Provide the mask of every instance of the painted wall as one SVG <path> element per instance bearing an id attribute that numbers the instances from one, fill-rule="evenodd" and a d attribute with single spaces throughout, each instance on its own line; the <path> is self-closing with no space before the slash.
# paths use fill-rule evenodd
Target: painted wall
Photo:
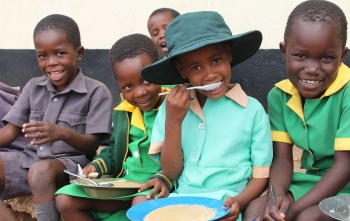
<path id="1" fill-rule="evenodd" d="M 33 49 L 32 34 L 35 26 L 40 19 L 50 14 L 56 13 L 68 15 L 74 19 L 79 25 L 81 32 L 83 47 L 91 49 L 109 49 L 117 39 L 125 35 L 138 32 L 148 35 L 146 24 L 149 16 L 153 10 L 162 7 L 168 7 L 176 9 L 181 13 L 203 10 L 211 10 L 218 11 L 225 19 L 234 34 L 254 29 L 258 29 L 263 33 L 264 39 L 261 48 L 265 49 L 278 48 L 278 43 L 283 40 L 283 32 L 287 18 L 293 8 L 303 0 L 246 0 L 242 1 L 234 0 L 82 0 L 0 0 L 0 31 L 1 35 L 0 48 L 5 49 Z M 350 21 L 350 0 L 331 0 L 342 8 Z"/>

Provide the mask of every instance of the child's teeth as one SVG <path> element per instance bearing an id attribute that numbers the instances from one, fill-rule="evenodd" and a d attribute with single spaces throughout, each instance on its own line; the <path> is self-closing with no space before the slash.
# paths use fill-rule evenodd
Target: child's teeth
<path id="1" fill-rule="evenodd" d="M 310 80 L 304 80 L 303 78 L 302 82 L 303 80 L 303 83 L 310 85 L 315 85 L 320 83 L 320 81 Z"/>

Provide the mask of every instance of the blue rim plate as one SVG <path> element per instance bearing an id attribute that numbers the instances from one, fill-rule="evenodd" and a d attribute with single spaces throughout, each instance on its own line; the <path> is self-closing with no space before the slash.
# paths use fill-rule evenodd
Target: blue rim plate
<path id="1" fill-rule="evenodd" d="M 224 216 L 230 212 L 230 209 L 226 210 L 222 209 L 223 201 L 211 198 L 201 197 L 196 197 L 187 196 L 183 197 L 172 197 L 164 198 L 153 200 L 146 201 L 142 203 L 136 205 L 130 208 L 126 213 L 127 217 L 133 221 L 143 221 L 144 217 L 153 210 L 167 206 L 174 205 L 199 205 L 203 206 L 217 210 L 216 215 L 210 220 L 215 220 L 220 218 Z"/>

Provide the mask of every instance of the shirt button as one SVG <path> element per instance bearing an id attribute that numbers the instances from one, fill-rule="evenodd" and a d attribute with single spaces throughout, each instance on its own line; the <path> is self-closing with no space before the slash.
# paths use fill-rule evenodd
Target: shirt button
<path id="1" fill-rule="evenodd" d="M 42 151 L 44 148 L 43 146 L 40 146 L 39 149 L 40 150 Z"/>
<path id="2" fill-rule="evenodd" d="M 58 98 L 54 98 L 53 101 L 56 102 L 58 101 Z"/>
<path id="3" fill-rule="evenodd" d="M 135 158 L 138 158 L 139 156 L 139 154 L 136 150 L 133 154 Z"/>
<path id="4" fill-rule="evenodd" d="M 204 127 L 204 123 L 200 123 L 199 125 L 199 129 L 203 129 Z"/>

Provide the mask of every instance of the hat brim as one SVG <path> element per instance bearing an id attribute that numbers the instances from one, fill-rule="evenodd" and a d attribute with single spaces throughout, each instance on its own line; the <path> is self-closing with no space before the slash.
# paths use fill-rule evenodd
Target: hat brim
<path id="1" fill-rule="evenodd" d="M 232 67 L 244 61 L 252 56 L 259 50 L 261 43 L 262 39 L 262 35 L 260 31 L 255 30 L 241 34 L 235 35 L 228 37 L 222 38 L 210 39 L 203 41 L 197 43 L 185 48 L 178 50 L 176 54 L 174 54 L 155 63 L 150 65 L 143 68 L 141 72 L 142 77 L 147 81 L 154 84 L 165 85 L 170 85 L 188 83 L 188 79 L 182 78 L 176 68 L 172 63 L 172 59 L 177 56 L 194 50 L 198 49 L 207 45 L 228 41 L 232 41 L 232 60 L 230 64 Z"/>

